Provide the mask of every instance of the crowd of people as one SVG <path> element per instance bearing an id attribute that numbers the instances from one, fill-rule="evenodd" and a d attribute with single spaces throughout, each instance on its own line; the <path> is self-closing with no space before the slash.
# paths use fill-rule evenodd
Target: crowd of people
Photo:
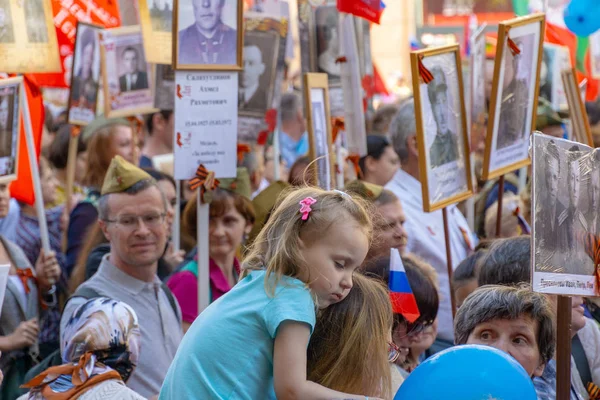
<path id="1" fill-rule="evenodd" d="M 448 276 L 442 212 L 424 213 L 413 100 L 383 107 L 370 117 L 367 155 L 359 160 L 360 176 L 353 176 L 354 168 L 346 168 L 345 188 L 328 191 L 315 187 L 301 98 L 289 93 L 281 98 L 280 160 L 274 158 L 273 144 L 240 146 L 236 178 L 219 180 L 218 187 L 205 193 L 209 208 L 209 267 L 210 307 L 198 310 L 198 257 L 197 248 L 197 194 L 183 181 L 179 200 L 175 182 L 168 173 L 155 169 L 152 158 L 173 152 L 173 112 L 164 110 L 148 116 L 143 130 L 137 133 L 127 120 L 100 117 L 83 130 L 77 151 L 76 184 L 71 200 L 66 197 L 67 146 L 73 127 L 66 124 L 51 127 L 39 164 L 51 252 L 43 252 L 35 207 L 10 199 L 10 184 L 0 184 L 0 264 L 10 264 L 9 278 L 0 316 L 0 366 L 3 376 L 0 399 L 296 399 L 392 399 L 405 379 L 428 357 L 453 345 L 478 344 L 494 347 L 514 357 L 531 378 L 539 399 L 556 399 L 556 296 L 534 293 L 530 287 L 532 240 L 520 226 L 531 219 L 529 187 L 518 193 L 515 177 L 506 177 L 502 231 L 496 232 L 498 182 L 478 182 L 473 231 L 464 216 L 464 204 L 448 207 L 448 233 L 454 273 Z M 595 298 L 572 297 L 572 400 L 593 399 L 600 383 L 600 302 Z M 416 320 L 394 310 L 389 299 L 390 250 L 398 249 L 420 313 Z M 172 231 L 180 230 L 181 249 L 173 248 Z M 275 180 L 274 165 L 279 162 L 280 178 Z M 454 318 L 450 297 L 455 297 L 457 310 Z"/>

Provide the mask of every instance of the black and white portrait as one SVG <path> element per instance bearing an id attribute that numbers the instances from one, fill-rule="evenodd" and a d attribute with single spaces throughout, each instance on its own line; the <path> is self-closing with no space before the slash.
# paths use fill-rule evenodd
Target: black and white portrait
<path id="1" fill-rule="evenodd" d="M 331 179 L 330 160 L 326 119 L 324 104 L 319 97 L 316 97 L 316 101 L 312 100 L 312 106 L 313 128 L 315 144 L 315 156 L 318 174 L 318 185 L 323 188 L 329 190 L 331 183 Z"/>
<path id="2" fill-rule="evenodd" d="M 23 0 L 23 10 L 25 17 L 26 30 L 29 43 L 48 43 L 48 33 L 46 24 L 43 23 L 46 19 L 44 7 L 44 0 Z"/>
<path id="3" fill-rule="evenodd" d="M 17 146 L 19 131 L 19 93 L 20 83 L 11 82 L 1 82 L 0 85 L 0 182 L 5 183 L 16 178 L 16 168 Z"/>
<path id="4" fill-rule="evenodd" d="M 435 79 L 427 85 L 427 93 L 436 127 L 436 132 L 433 142 L 429 148 L 429 155 L 431 168 L 435 168 L 456 161 L 459 156 L 458 141 L 457 134 L 454 128 L 450 123 L 450 117 L 451 109 L 448 97 L 448 88 L 445 75 L 441 67 L 435 65 L 430 71 Z"/>
<path id="5" fill-rule="evenodd" d="M 470 95 L 471 130 L 470 147 L 471 151 L 479 151 L 485 139 L 486 129 L 487 110 L 486 87 L 486 42 L 484 33 L 481 32 L 473 38 L 472 51 L 470 63 L 471 68 L 470 79 L 470 87 L 469 91 Z"/>
<path id="6" fill-rule="evenodd" d="M 240 74 L 238 99 L 240 112 L 244 112 L 254 113 L 258 116 L 263 116 L 267 110 L 271 107 L 275 88 L 275 82 L 279 49 L 279 42 L 280 38 L 276 32 L 268 32 L 250 31 L 245 34 L 243 53 L 243 69 Z"/>
<path id="7" fill-rule="evenodd" d="M 593 182 L 594 177 L 599 177 L 592 149 L 581 144 L 537 133 L 534 137 L 534 173 L 532 210 L 534 226 L 535 271 L 544 273 L 594 276 L 593 249 L 589 246 L 591 235 L 596 235 L 597 223 L 594 213 L 590 212 L 594 204 L 598 205 L 598 182 Z"/>
<path id="8" fill-rule="evenodd" d="M 14 95 L 2 95 L 0 98 L 0 158 L 11 156 L 12 138 L 12 131 L 13 123 L 12 118 L 13 110 L 12 108 Z"/>
<path id="9" fill-rule="evenodd" d="M 121 92 L 149 89 L 148 74 L 146 68 L 147 64 L 145 59 L 143 46 L 140 44 L 135 45 L 117 46 L 116 50 L 119 55 L 119 64 L 117 69 L 119 74 L 119 86 Z"/>
<path id="10" fill-rule="evenodd" d="M 14 29 L 13 22 L 10 5 L 10 0 L 0 0 L 0 43 L 14 43 L 15 39 L 14 34 Z"/>
<path id="11" fill-rule="evenodd" d="M 223 65 L 236 66 L 238 62 L 238 0 L 179 0 L 177 12 L 178 24 L 177 47 L 177 63 L 178 67 L 210 65 Z"/>
<path id="12" fill-rule="evenodd" d="M 154 97 L 154 107 L 163 110 L 174 110 L 174 104 L 175 80 L 174 71 L 171 65 L 157 64 L 156 67 L 156 81 Z"/>
<path id="13" fill-rule="evenodd" d="M 95 117 L 99 88 L 100 62 L 100 54 L 98 36 L 98 28 L 87 24 L 79 23 L 77 28 L 77 32 L 73 62 L 71 87 L 70 91 L 69 120 L 72 123 L 90 123 Z"/>
<path id="14" fill-rule="evenodd" d="M 539 91 L 539 96 L 543 98 L 551 104 L 553 109 L 557 111 L 568 108 L 564 86 L 561 77 L 561 71 L 571 68 L 569 51 L 567 47 L 560 46 L 548 43 L 544 43 L 543 48 L 543 54 L 540 72 Z"/>
<path id="15" fill-rule="evenodd" d="M 317 71 L 329 74 L 330 80 L 339 80 L 341 70 L 340 63 L 336 62 L 340 55 L 340 34 L 338 26 L 338 11 L 336 5 L 320 6 L 315 10 L 316 30 L 316 63 Z"/>
<path id="16" fill-rule="evenodd" d="M 148 0 L 148 5 L 150 16 L 152 30 L 162 32 L 172 32 L 173 8 L 173 0 Z"/>

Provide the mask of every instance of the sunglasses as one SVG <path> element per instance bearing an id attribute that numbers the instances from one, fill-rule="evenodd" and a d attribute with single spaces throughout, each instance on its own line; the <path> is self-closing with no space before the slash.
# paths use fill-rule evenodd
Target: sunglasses
<path id="1" fill-rule="evenodd" d="M 418 335 L 423 332 L 429 327 L 433 324 L 434 320 L 428 320 L 430 321 L 410 323 L 405 321 L 399 325 L 403 326 L 406 333 L 400 338 L 409 337 L 413 337 Z"/>
<path id="2" fill-rule="evenodd" d="M 388 342 L 388 360 L 390 363 L 394 363 L 400 356 L 400 350 L 398 346 L 394 343 L 392 342 Z"/>

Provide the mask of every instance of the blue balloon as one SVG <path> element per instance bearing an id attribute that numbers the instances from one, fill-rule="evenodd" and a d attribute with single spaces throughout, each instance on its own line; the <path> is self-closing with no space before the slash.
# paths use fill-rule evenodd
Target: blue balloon
<path id="1" fill-rule="evenodd" d="M 564 12 L 564 21 L 569 30 L 581 37 L 587 37 L 600 29 L 600 1 L 596 0 L 572 0 L 565 9 Z"/>
<path id="2" fill-rule="evenodd" d="M 476 345 L 466 345 L 453 347 L 436 354 L 425 361 L 410 374 L 395 395 L 394 400 L 438 400 L 442 399 L 479 400 L 536 400 L 537 396 L 531 378 L 517 361 L 506 353 L 491 347 Z"/>

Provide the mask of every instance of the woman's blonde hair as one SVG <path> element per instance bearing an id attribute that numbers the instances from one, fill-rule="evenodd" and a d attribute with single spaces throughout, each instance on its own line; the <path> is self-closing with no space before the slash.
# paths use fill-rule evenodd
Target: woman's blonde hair
<path id="1" fill-rule="evenodd" d="M 379 281 L 356 273 L 353 288 L 345 299 L 319 312 L 315 329 L 311 337 L 308 348 L 307 379 L 333 390 L 382 398 L 391 398 L 391 387 L 390 364 L 388 358 L 388 349 L 393 321 L 393 315 L 387 288 Z"/>
<path id="2" fill-rule="evenodd" d="M 87 145 L 88 152 L 86 172 L 83 182 L 84 186 L 86 186 L 98 189 L 102 187 L 105 175 L 115 154 L 113 142 L 119 126 L 130 127 L 127 125 L 115 124 L 97 129 L 88 140 Z"/>
<path id="3" fill-rule="evenodd" d="M 304 244 L 309 245 L 323 237 L 335 222 L 346 220 L 350 217 L 362 228 L 362 232 L 366 235 L 370 244 L 372 233 L 372 224 L 368 209 L 368 205 L 364 200 L 340 191 L 326 191 L 316 187 L 304 187 L 281 193 L 273 213 L 253 243 L 243 265 L 244 275 L 253 270 L 266 270 L 265 288 L 268 294 L 273 296 L 275 287 L 283 275 L 296 277 L 304 266 L 305 260 L 300 249 L 300 239 Z M 299 202 L 311 196 L 316 202 L 311 207 L 311 211 L 306 220 L 302 220 L 301 206 Z M 275 279 L 268 279 L 274 273 Z"/>

